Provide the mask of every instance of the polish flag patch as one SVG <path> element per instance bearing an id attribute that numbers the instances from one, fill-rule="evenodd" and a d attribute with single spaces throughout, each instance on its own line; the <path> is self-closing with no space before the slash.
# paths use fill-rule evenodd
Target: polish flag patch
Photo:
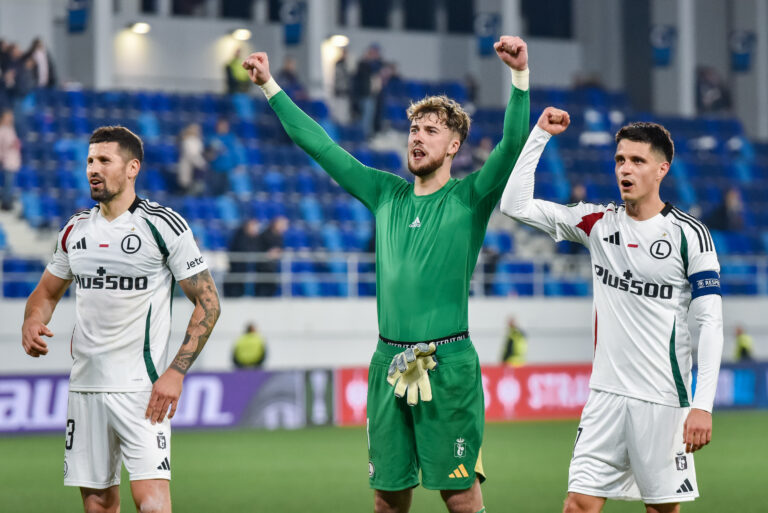
<path id="1" fill-rule="evenodd" d="M 630 248 L 638 248 L 638 244 L 637 244 L 630 243 L 626 245 Z"/>
<path id="2" fill-rule="evenodd" d="M 100 248 L 105 248 L 109 247 L 109 242 L 101 242 L 99 245 Z"/>

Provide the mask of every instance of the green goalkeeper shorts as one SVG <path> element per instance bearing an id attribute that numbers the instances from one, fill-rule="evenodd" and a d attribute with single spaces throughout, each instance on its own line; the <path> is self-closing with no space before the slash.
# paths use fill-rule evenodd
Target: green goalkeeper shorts
<path id="1" fill-rule="evenodd" d="M 371 488 L 386 491 L 404 490 L 418 485 L 421 470 L 421 482 L 425 488 L 439 490 L 460 490 L 470 488 L 477 477 L 484 481 L 481 458 L 481 449 L 484 427 L 484 397 L 478 357 L 470 338 L 438 346 L 436 354 L 438 362 L 437 368 L 429 372 L 433 400 L 408 407 L 405 397 L 397 398 L 394 394 L 394 387 L 387 383 L 387 374 L 392 357 L 405 349 L 380 341 L 372 358 L 369 371 L 367 409 L 367 427 L 369 454 L 369 480 Z"/>

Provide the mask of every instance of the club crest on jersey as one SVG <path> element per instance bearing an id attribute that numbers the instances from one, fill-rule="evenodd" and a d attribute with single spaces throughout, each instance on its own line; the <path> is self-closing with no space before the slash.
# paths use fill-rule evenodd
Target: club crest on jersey
<path id="1" fill-rule="evenodd" d="M 687 469 L 687 459 L 684 453 L 682 452 L 678 452 L 675 458 L 676 469 L 679 471 L 682 471 Z"/>
<path id="2" fill-rule="evenodd" d="M 159 449 L 166 449 L 167 445 L 167 441 L 165 436 L 163 432 L 159 432 L 157 435 L 157 444 Z"/>
<path id="3" fill-rule="evenodd" d="M 371 478 L 374 476 L 375 472 L 375 468 L 374 464 L 370 461 L 369 462 L 368 468 L 369 472 L 369 478 Z"/>
<path id="4" fill-rule="evenodd" d="M 651 256 L 657 259 L 664 259 L 668 257 L 671 253 L 672 248 L 670 243 L 666 240 L 660 239 L 652 243 L 650 248 L 650 252 Z"/>
<path id="5" fill-rule="evenodd" d="M 454 447 L 454 456 L 457 458 L 464 458 L 466 454 L 466 444 L 464 438 L 457 438 Z"/>
<path id="6" fill-rule="evenodd" d="M 140 249 L 141 245 L 141 239 L 135 234 L 132 233 L 127 235 L 122 239 L 121 246 L 122 251 L 128 254 L 134 254 Z"/>

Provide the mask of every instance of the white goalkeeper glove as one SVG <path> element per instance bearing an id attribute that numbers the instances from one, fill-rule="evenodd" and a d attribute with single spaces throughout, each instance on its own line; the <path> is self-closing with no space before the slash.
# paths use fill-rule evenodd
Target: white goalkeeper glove
<path id="1" fill-rule="evenodd" d="M 434 355 L 436 348 L 435 344 L 418 343 L 393 357 L 388 372 L 387 380 L 390 385 L 394 385 L 394 394 L 399 398 L 407 395 L 407 403 L 411 406 L 416 405 L 420 397 L 422 401 L 427 402 L 432 400 L 431 386 L 429 380 L 428 371 L 434 369 L 437 365 L 437 361 Z"/>

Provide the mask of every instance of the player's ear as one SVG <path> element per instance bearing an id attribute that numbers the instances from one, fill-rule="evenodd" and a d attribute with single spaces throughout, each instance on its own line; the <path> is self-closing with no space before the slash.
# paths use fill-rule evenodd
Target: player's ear
<path id="1" fill-rule="evenodd" d="M 140 164 L 139 160 L 135 158 L 128 162 L 127 169 L 127 178 L 135 180 L 139 172 L 140 168 Z"/>
<path id="2" fill-rule="evenodd" d="M 658 169 L 658 180 L 661 181 L 666 176 L 669 171 L 670 167 L 670 163 L 665 161 L 661 163 Z"/>
<path id="3" fill-rule="evenodd" d="M 453 159 L 459 151 L 461 144 L 460 140 L 458 136 L 452 138 L 449 144 L 447 154 Z"/>

